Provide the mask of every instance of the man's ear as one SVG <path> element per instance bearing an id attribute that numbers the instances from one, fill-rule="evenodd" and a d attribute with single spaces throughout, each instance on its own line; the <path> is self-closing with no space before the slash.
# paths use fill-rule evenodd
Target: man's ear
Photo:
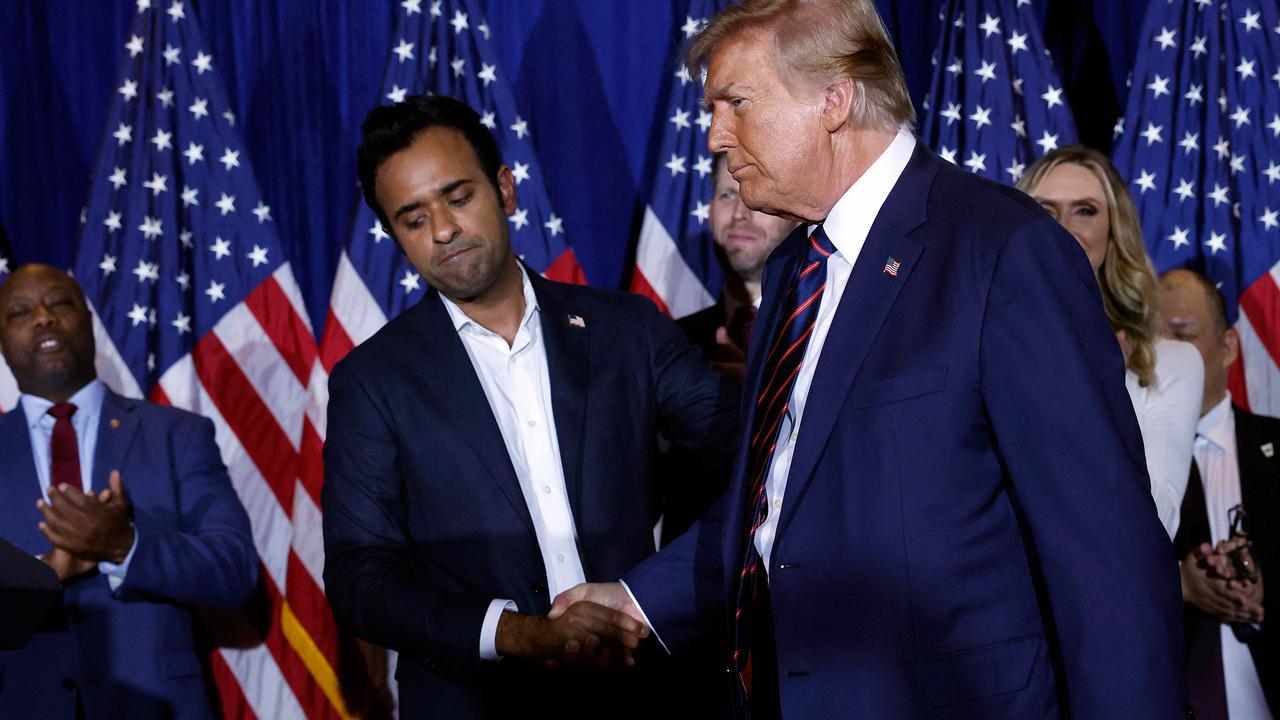
<path id="1" fill-rule="evenodd" d="M 844 78 L 826 86 L 823 91 L 823 102 L 822 117 L 823 127 L 830 133 L 837 132 L 852 120 L 854 104 L 858 99 L 857 95 L 860 91 L 851 78 Z"/>
<path id="2" fill-rule="evenodd" d="M 1237 332 L 1234 328 L 1228 328 L 1224 333 L 1222 339 L 1225 349 L 1223 357 L 1224 367 L 1228 367 L 1235 362 L 1239 355 L 1239 336 Z"/>
<path id="3" fill-rule="evenodd" d="M 497 177 L 498 181 L 499 197 L 504 213 L 508 215 L 514 214 L 518 208 L 517 197 L 513 175 L 511 169 L 505 164 L 499 168 Z"/>

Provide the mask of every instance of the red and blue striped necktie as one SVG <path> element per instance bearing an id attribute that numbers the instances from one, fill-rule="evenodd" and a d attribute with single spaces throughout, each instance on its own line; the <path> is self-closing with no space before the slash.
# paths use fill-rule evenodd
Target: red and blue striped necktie
<path id="1" fill-rule="evenodd" d="M 749 623 L 759 621 L 754 616 L 763 575 L 762 559 L 755 546 L 755 534 L 768 515 L 766 479 L 777 444 L 780 424 L 790 410 L 792 389 L 801 369 L 806 348 L 813 331 L 827 280 L 826 261 L 837 250 L 820 226 L 808 238 L 807 254 L 788 290 L 783 302 L 784 310 L 762 367 L 762 380 L 755 404 L 747 466 L 747 501 L 741 571 L 734 618 L 732 663 L 737 674 L 744 707 L 749 706 L 752 664 Z"/>

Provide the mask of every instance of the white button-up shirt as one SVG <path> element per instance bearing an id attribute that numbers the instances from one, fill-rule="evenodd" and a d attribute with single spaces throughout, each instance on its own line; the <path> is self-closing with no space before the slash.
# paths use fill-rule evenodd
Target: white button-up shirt
<path id="1" fill-rule="evenodd" d="M 837 250 L 826 261 L 826 289 L 821 297 L 817 317 L 794 384 L 787 412 L 780 424 L 777 443 L 765 484 L 769 504 L 766 518 L 756 532 L 755 543 L 767 573 L 785 496 L 787 482 L 809 390 L 834 316 L 852 271 L 872 225 L 889 193 L 897 182 L 914 152 L 915 139 L 909 132 L 901 130 L 889 146 L 835 204 L 823 224 L 824 231 Z"/>
<path id="2" fill-rule="evenodd" d="M 544 564 L 551 597 L 586 580 L 577 547 L 576 529 L 567 494 L 554 417 L 546 352 L 537 299 L 523 267 L 520 268 L 526 310 L 512 343 L 471 320 L 456 304 L 441 296 L 485 392 L 488 404 L 498 425 L 529 511 Z M 504 609 L 517 609 L 509 599 L 493 599 L 481 628 L 480 653 L 483 659 L 498 660 L 495 644 L 498 619 Z"/>
<path id="3" fill-rule="evenodd" d="M 1230 509 L 1242 503 L 1242 498 L 1234 416 L 1229 395 L 1202 417 L 1197 426 L 1194 454 L 1204 490 L 1212 544 L 1216 545 L 1230 536 L 1229 517 Z M 1228 715 L 1233 718 L 1268 720 L 1272 718 L 1249 647 L 1237 638 L 1230 625 L 1220 624 L 1220 636 Z"/>

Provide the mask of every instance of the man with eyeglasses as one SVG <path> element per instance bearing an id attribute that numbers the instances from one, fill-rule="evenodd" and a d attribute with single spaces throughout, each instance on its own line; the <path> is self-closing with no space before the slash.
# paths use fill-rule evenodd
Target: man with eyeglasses
<path id="1" fill-rule="evenodd" d="M 1179 269 L 1166 272 L 1160 279 L 1161 332 L 1171 337 L 1193 343 L 1205 362 L 1204 398 L 1195 443 L 1191 475 L 1181 509 L 1181 524 L 1174 543 L 1181 561 L 1191 699 L 1198 718 L 1273 718 L 1280 707 L 1280 644 L 1267 622 L 1264 569 L 1279 557 L 1275 524 L 1280 517 L 1280 420 L 1252 414 L 1235 405 L 1227 386 L 1229 368 L 1239 355 L 1239 338 L 1235 329 L 1229 326 L 1222 297 L 1209 279 L 1191 270 Z"/>

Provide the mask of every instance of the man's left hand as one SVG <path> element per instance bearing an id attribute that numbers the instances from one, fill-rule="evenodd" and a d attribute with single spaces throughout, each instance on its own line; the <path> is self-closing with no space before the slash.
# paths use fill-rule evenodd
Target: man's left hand
<path id="1" fill-rule="evenodd" d="M 125 560 L 134 542 L 134 531 L 129 519 L 128 507 L 124 499 L 124 492 L 118 471 L 111 471 L 110 488 L 97 495 L 83 493 L 78 488 L 65 484 L 49 488 L 49 502 L 38 501 L 37 506 L 44 518 L 38 528 L 55 547 L 61 548 L 74 555 L 118 564 Z"/>

